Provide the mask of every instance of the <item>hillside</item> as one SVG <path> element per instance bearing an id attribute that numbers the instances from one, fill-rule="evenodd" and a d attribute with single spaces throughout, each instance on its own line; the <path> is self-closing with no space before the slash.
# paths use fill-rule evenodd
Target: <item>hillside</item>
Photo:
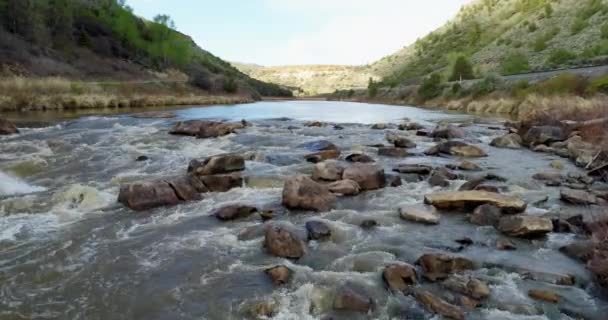
<path id="1" fill-rule="evenodd" d="M 266 67 L 253 64 L 231 63 L 239 70 L 253 78 L 268 82 L 280 84 L 292 88 L 298 95 L 313 95 L 331 93 L 337 90 L 360 89 L 366 89 L 370 78 L 379 79 L 376 74 L 368 72 L 366 67 L 332 65 L 281 66 L 271 67 Z"/>
<path id="2" fill-rule="evenodd" d="M 237 93 L 255 96 L 283 96 L 290 95 L 289 91 L 273 84 L 269 84 L 253 79 L 234 68 L 228 63 L 197 46 L 191 38 L 176 31 L 172 20 L 167 15 L 159 15 L 151 22 L 134 15 L 129 7 L 119 0 L 0 0 L 0 74 L 3 78 L 19 76 L 29 78 L 59 77 L 76 81 L 151 81 L 184 82 L 199 90 L 210 93 Z"/>
<path id="3" fill-rule="evenodd" d="M 463 7 L 455 18 L 442 27 L 393 55 L 388 56 L 370 66 L 371 70 L 387 77 L 384 82 L 392 86 L 438 71 L 447 76 L 447 68 L 460 56 L 464 56 L 472 63 L 476 76 L 492 73 L 509 74 L 593 64 L 603 64 L 608 56 L 608 25 L 606 21 L 608 10 L 608 0 L 478 0 L 467 6 Z"/>

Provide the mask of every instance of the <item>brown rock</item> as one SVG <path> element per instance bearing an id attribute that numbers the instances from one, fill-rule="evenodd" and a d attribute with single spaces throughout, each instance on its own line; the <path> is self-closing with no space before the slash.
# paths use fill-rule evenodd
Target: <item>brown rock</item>
<path id="1" fill-rule="evenodd" d="M 351 162 L 368 163 L 372 163 L 376 161 L 371 157 L 367 155 L 363 154 L 351 154 L 346 157 L 346 161 Z"/>
<path id="2" fill-rule="evenodd" d="M 339 157 L 341 153 L 339 150 L 324 150 L 326 151 L 322 151 L 309 154 L 304 157 L 307 162 L 316 163 L 321 162 L 326 160 L 335 159 L 339 158 Z"/>
<path id="3" fill-rule="evenodd" d="M 320 211 L 327 211 L 331 209 L 336 199 L 335 195 L 331 193 L 328 187 L 320 184 L 305 176 L 301 175 L 292 177 L 286 180 L 283 191 L 283 205 L 291 209 L 298 209 Z"/>
<path id="4" fill-rule="evenodd" d="M 7 120 L 3 119 L 0 118 L 0 135 L 6 135 L 15 134 L 19 133 L 19 131 L 15 125 L 11 122 Z"/>
<path id="5" fill-rule="evenodd" d="M 532 298 L 536 300 L 539 300 L 555 304 L 559 303 L 561 297 L 557 294 L 553 292 L 545 290 L 536 289 L 532 289 L 528 291 L 528 295 Z"/>
<path id="6" fill-rule="evenodd" d="M 411 286 L 416 284 L 417 282 L 416 272 L 414 267 L 408 264 L 402 263 L 392 264 L 386 267 L 383 272 L 382 276 L 385 283 L 391 291 L 396 292 L 404 292 Z"/>
<path id="7" fill-rule="evenodd" d="M 351 196 L 359 194 L 362 191 L 358 183 L 352 180 L 341 180 L 332 183 L 327 186 L 332 193 L 347 196 Z"/>
<path id="8" fill-rule="evenodd" d="M 327 140 L 316 140 L 318 141 L 313 141 L 301 144 L 297 147 L 307 149 L 308 151 L 315 152 L 331 150 L 339 150 L 339 148 L 333 143 Z"/>
<path id="9" fill-rule="evenodd" d="M 232 189 L 242 187 L 243 183 L 243 179 L 240 173 L 232 173 L 234 174 L 218 175 L 208 175 L 199 177 L 200 181 L 207 187 L 210 192 L 226 192 Z"/>
<path id="10" fill-rule="evenodd" d="M 466 161 L 466 160 L 461 162 L 457 165 L 458 169 L 465 171 L 480 171 L 482 170 L 480 166 L 470 161 Z"/>
<path id="11" fill-rule="evenodd" d="M 172 187 L 165 181 L 152 181 L 150 182 L 144 182 L 121 186 L 118 198 L 118 202 L 119 202 L 133 210 L 137 211 L 141 211 L 157 207 L 164 206 L 177 205 L 180 201 Z"/>
<path id="12" fill-rule="evenodd" d="M 543 236 L 553 230 L 553 224 L 551 219 L 547 218 L 531 216 L 512 216 L 500 218 L 498 229 L 505 234 L 516 237 L 534 237 Z"/>
<path id="13" fill-rule="evenodd" d="M 249 217 L 251 214 L 258 212 L 257 208 L 251 206 L 241 205 L 228 205 L 230 206 L 225 206 L 216 210 L 213 215 L 220 220 L 226 221 Z"/>
<path id="14" fill-rule="evenodd" d="M 498 239 L 496 245 L 496 246 L 498 250 L 506 251 L 510 251 L 517 250 L 517 248 L 515 244 L 511 241 L 507 239 Z"/>
<path id="15" fill-rule="evenodd" d="M 360 290 L 346 286 L 338 289 L 336 296 L 334 300 L 334 309 L 338 310 L 353 311 L 363 313 L 367 313 L 373 309 L 374 304 L 372 299 L 365 293 Z"/>
<path id="16" fill-rule="evenodd" d="M 454 305 L 450 304 L 427 291 L 422 290 L 418 290 L 415 294 L 416 299 L 429 311 L 451 319 L 461 320 L 465 319 L 464 313 L 461 309 Z"/>
<path id="17" fill-rule="evenodd" d="M 409 156 L 409 154 L 405 148 L 391 147 L 382 147 L 378 149 L 378 156 L 395 157 L 405 157 Z"/>
<path id="18" fill-rule="evenodd" d="M 325 240 L 331 237 L 331 230 L 329 226 L 325 223 L 321 221 L 309 221 L 305 223 L 305 227 L 308 233 L 308 239 L 313 240 Z"/>
<path id="19" fill-rule="evenodd" d="M 384 171 L 381 167 L 376 165 L 370 164 L 363 164 L 357 163 L 345 169 L 343 175 L 343 179 L 348 180 L 352 180 L 358 183 L 362 190 L 373 190 L 382 188 L 386 186 L 386 179 Z"/>
<path id="20" fill-rule="evenodd" d="M 491 204 L 501 209 L 503 213 L 516 213 L 523 212 L 527 206 L 525 202 L 517 198 L 489 192 L 483 191 L 457 191 L 455 192 L 446 192 L 431 194 L 425 196 L 425 203 L 430 204 L 439 209 L 461 209 L 469 207 L 476 207 L 485 204 Z"/>
<path id="21" fill-rule="evenodd" d="M 385 175 L 386 181 L 387 186 L 394 187 L 398 187 L 402 185 L 403 183 L 401 178 L 399 175 L 386 173 Z"/>
<path id="22" fill-rule="evenodd" d="M 588 192 L 581 190 L 576 190 L 565 188 L 560 190 L 561 201 L 562 200 L 569 203 L 577 205 L 595 205 L 599 203 L 599 202 L 596 196 Z"/>
<path id="23" fill-rule="evenodd" d="M 523 141 L 528 145 L 534 146 L 539 145 L 546 145 L 555 142 L 563 141 L 567 139 L 567 135 L 561 127 L 551 126 L 536 126 L 529 129 L 523 137 Z"/>
<path id="24" fill-rule="evenodd" d="M 206 175 L 225 174 L 245 170 L 245 160 L 241 155 L 231 154 L 221 154 L 223 155 L 218 155 L 200 159 L 195 159 L 191 161 L 188 168 L 188 172 L 198 175 Z"/>
<path id="25" fill-rule="evenodd" d="M 196 136 L 200 138 L 207 138 L 218 137 L 230 134 L 236 132 L 236 130 L 245 127 L 240 123 L 228 123 L 215 121 L 195 120 L 189 120 L 191 121 L 178 122 L 170 132 L 170 134 Z"/>
<path id="26" fill-rule="evenodd" d="M 504 136 L 498 137 L 493 140 L 490 144 L 492 146 L 499 148 L 519 149 L 523 146 L 520 145 L 523 143 L 522 139 L 519 135 L 514 133 L 511 133 Z"/>
<path id="27" fill-rule="evenodd" d="M 431 135 L 431 136 L 435 138 L 448 139 L 461 139 L 465 137 L 465 133 L 462 129 L 457 127 L 450 124 L 451 125 L 440 125 L 435 128 Z"/>
<path id="28" fill-rule="evenodd" d="M 429 173 L 434 170 L 432 166 L 418 164 L 418 165 L 401 164 L 396 167 L 393 171 L 398 172 L 404 174 L 417 174 L 426 175 L 431 174 Z"/>
<path id="29" fill-rule="evenodd" d="M 315 180 L 336 181 L 341 179 L 344 169 L 344 167 L 340 165 L 338 161 L 332 160 L 328 160 L 326 161 L 320 162 L 316 164 L 313 170 L 312 178 Z"/>
<path id="30" fill-rule="evenodd" d="M 201 192 L 207 192 L 208 189 L 202 185 L 199 180 L 191 176 L 177 178 L 166 181 L 174 191 L 179 200 L 184 201 L 194 201 L 202 199 Z"/>
<path id="31" fill-rule="evenodd" d="M 406 220 L 428 224 L 439 224 L 440 217 L 435 208 L 431 206 L 421 205 L 408 205 L 406 206 L 402 206 L 399 211 L 401 218 Z"/>
<path id="32" fill-rule="evenodd" d="M 487 155 L 484 150 L 476 146 L 472 145 L 459 141 L 447 141 L 441 143 L 434 147 L 424 152 L 429 155 L 437 155 L 441 153 L 446 154 L 462 157 L 486 157 Z"/>
<path id="33" fill-rule="evenodd" d="M 477 300 L 482 300 L 488 298 L 490 294 L 490 290 L 486 283 L 480 280 L 473 278 L 465 276 L 460 276 L 452 275 L 442 283 L 443 286 L 451 290 L 464 294 Z"/>
<path id="34" fill-rule="evenodd" d="M 387 129 L 387 124 L 383 123 L 378 123 L 373 125 L 372 124 L 371 129 L 378 130 L 383 130 Z"/>
<path id="35" fill-rule="evenodd" d="M 275 286 L 278 286 L 286 284 L 289 280 L 291 276 L 292 272 L 288 267 L 281 265 L 280 266 L 276 266 L 265 270 L 264 272 L 270 277 L 272 281 Z"/>
<path id="36" fill-rule="evenodd" d="M 425 254 L 416 262 L 422 267 L 425 277 L 431 281 L 435 281 L 447 278 L 450 274 L 472 269 L 474 268 L 474 263 L 468 259 L 444 254 Z"/>
<path id="37" fill-rule="evenodd" d="M 297 259 L 301 257 L 305 254 L 305 242 L 295 231 L 289 230 L 286 227 L 274 225 L 268 227 L 265 232 L 265 238 L 264 245 L 270 254 L 280 257 L 287 258 Z"/>

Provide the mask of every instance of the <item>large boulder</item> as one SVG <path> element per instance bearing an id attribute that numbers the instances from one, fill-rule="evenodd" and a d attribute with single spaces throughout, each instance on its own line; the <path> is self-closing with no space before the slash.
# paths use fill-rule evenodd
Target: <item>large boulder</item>
<path id="1" fill-rule="evenodd" d="M 245 160 L 242 155 L 232 154 L 222 154 L 200 159 L 192 159 L 188 168 L 188 172 L 201 176 L 202 175 L 206 175 L 225 174 L 245 170 Z"/>
<path id="2" fill-rule="evenodd" d="M 463 310 L 458 307 L 447 302 L 427 291 L 423 290 L 416 290 L 415 296 L 419 303 L 423 305 L 429 311 L 447 318 L 451 319 L 460 320 L 464 320 L 465 316 Z"/>
<path id="3" fill-rule="evenodd" d="M 313 170 L 312 178 L 315 180 L 336 181 L 341 179 L 344 168 L 338 161 L 332 160 L 328 160 L 326 161 L 320 162 L 316 164 Z"/>
<path id="4" fill-rule="evenodd" d="M 353 196 L 358 194 L 362 191 L 359 185 L 356 181 L 350 180 L 341 180 L 332 183 L 327 186 L 332 193 L 341 195 L 346 196 Z"/>
<path id="5" fill-rule="evenodd" d="M 175 191 L 167 181 L 150 181 L 121 186 L 118 198 L 118 201 L 129 208 L 136 211 L 141 211 L 162 206 L 176 205 L 181 202 Z"/>
<path id="6" fill-rule="evenodd" d="M 531 146 L 542 145 L 546 145 L 550 144 L 554 142 L 564 141 L 568 138 L 567 134 L 561 127 L 555 126 L 536 126 L 529 128 L 523 137 L 524 143 Z"/>
<path id="7" fill-rule="evenodd" d="M 6 135 L 15 134 L 19 133 L 19 131 L 15 125 L 11 122 L 7 120 L 3 119 L 0 118 L 0 135 Z"/>
<path id="8" fill-rule="evenodd" d="M 236 130 L 244 127 L 242 123 L 230 123 L 214 121 L 198 120 L 190 120 L 188 121 L 178 122 L 170 132 L 170 134 L 181 135 L 196 136 L 200 138 L 207 138 L 218 137 L 230 134 L 236 132 Z"/>
<path id="9" fill-rule="evenodd" d="M 242 187 L 243 183 L 243 179 L 240 173 L 234 173 L 230 174 L 225 174 L 211 175 L 199 176 L 198 178 L 210 192 L 226 192 L 232 189 Z"/>
<path id="10" fill-rule="evenodd" d="M 417 284 L 417 276 L 416 271 L 414 267 L 408 264 L 404 263 L 397 263 L 386 266 L 382 274 L 382 278 L 389 289 L 394 292 L 405 292 L 409 287 Z"/>
<path id="11" fill-rule="evenodd" d="M 367 313 L 374 308 L 374 304 L 373 299 L 364 291 L 354 287 L 348 285 L 344 285 L 344 286 L 338 289 L 335 297 L 333 306 L 335 310 L 351 311 L 363 313 Z"/>
<path id="12" fill-rule="evenodd" d="M 498 148 L 519 149 L 522 147 L 522 139 L 518 134 L 514 133 L 511 133 L 500 137 L 498 137 L 491 141 L 490 145 Z"/>
<path id="13" fill-rule="evenodd" d="M 408 138 L 393 132 L 387 132 L 386 134 L 386 138 L 388 142 L 399 148 L 414 148 L 418 145 L 412 141 Z"/>
<path id="14" fill-rule="evenodd" d="M 300 175 L 287 179 L 284 185 L 282 202 L 287 208 L 320 211 L 327 211 L 331 209 L 336 199 L 335 195 L 331 193 L 328 187 L 318 183 L 306 176 Z"/>
<path id="15" fill-rule="evenodd" d="M 439 224 L 440 217 L 435 208 L 431 206 L 421 205 L 408 205 L 402 206 L 399 210 L 400 216 L 401 218 L 409 221 L 418 222 L 426 224 Z"/>
<path id="16" fill-rule="evenodd" d="M 182 201 L 194 201 L 203 199 L 200 193 L 208 192 L 208 188 L 202 184 L 200 180 L 193 176 L 187 175 L 189 176 L 170 179 L 166 181 L 171 187 L 174 191 L 177 197 Z"/>
<path id="17" fill-rule="evenodd" d="M 384 170 L 379 166 L 371 164 L 365 164 L 357 163 L 345 169 L 342 178 L 346 180 L 352 180 L 358 183 L 362 190 L 373 190 L 382 188 L 386 186 L 386 179 Z"/>
<path id="18" fill-rule="evenodd" d="M 275 225 L 270 225 L 265 231 L 265 236 L 264 245 L 267 251 L 274 256 L 293 259 L 297 259 L 301 257 L 305 254 L 306 250 L 305 238 L 294 230 L 285 226 Z"/>
<path id="19" fill-rule="evenodd" d="M 461 157 L 486 157 L 487 153 L 479 147 L 472 145 L 466 143 L 461 141 L 445 141 L 425 151 L 425 154 L 429 155 L 433 155 L 446 154 Z"/>
<path id="20" fill-rule="evenodd" d="M 461 139 L 465 137 L 465 132 L 460 128 L 450 124 L 446 125 L 440 125 L 435 128 L 431 134 L 431 136 L 435 138 L 446 139 Z"/>
<path id="21" fill-rule="evenodd" d="M 501 218 L 499 224 L 498 229 L 506 235 L 517 237 L 525 237 L 525 238 L 542 236 L 553 231 L 553 224 L 551 219 L 547 218 L 532 216 L 510 216 Z"/>
<path id="22" fill-rule="evenodd" d="M 499 223 L 502 216 L 501 209 L 491 204 L 486 204 L 479 206 L 475 209 L 470 217 L 470 222 L 476 225 L 485 226 L 492 226 L 497 227 Z"/>
<path id="23" fill-rule="evenodd" d="M 456 209 L 473 208 L 485 204 L 491 204 L 501 209 L 503 213 L 519 213 L 525 211 L 527 206 L 525 202 L 518 198 L 499 194 L 491 192 L 481 191 L 473 190 L 475 191 L 465 191 L 445 192 L 430 194 L 425 196 L 425 203 L 430 204 L 439 209 Z"/>
<path id="24" fill-rule="evenodd" d="M 431 281 L 435 281 L 446 278 L 451 274 L 467 270 L 470 270 L 474 268 L 474 263 L 466 258 L 437 253 L 438 254 L 425 254 L 419 258 L 417 262 L 422 268 L 424 276 Z"/>
<path id="25" fill-rule="evenodd" d="M 251 215 L 259 211 L 255 207 L 244 205 L 229 205 L 220 208 L 213 212 L 213 215 L 220 220 L 225 221 L 232 220 L 249 217 Z"/>

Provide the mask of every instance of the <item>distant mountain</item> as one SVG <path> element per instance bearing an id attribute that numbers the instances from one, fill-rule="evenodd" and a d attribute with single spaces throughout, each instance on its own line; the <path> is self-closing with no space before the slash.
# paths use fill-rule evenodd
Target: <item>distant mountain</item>
<path id="1" fill-rule="evenodd" d="M 278 86 L 253 79 L 234 68 L 228 63 L 197 46 L 191 38 L 174 30 L 173 22 L 167 15 L 158 15 L 152 22 L 135 16 L 122 0 L 0 0 L 0 76 L 16 76 L 37 77 L 58 76 L 70 79 L 85 80 L 143 81 L 149 80 L 187 81 L 194 86 L 210 92 L 248 92 L 254 95 L 275 96 L 291 95 L 290 91 Z"/>

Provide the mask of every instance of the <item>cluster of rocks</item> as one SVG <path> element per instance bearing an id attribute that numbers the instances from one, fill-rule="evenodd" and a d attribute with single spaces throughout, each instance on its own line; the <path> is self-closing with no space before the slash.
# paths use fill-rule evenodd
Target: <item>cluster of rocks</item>
<path id="1" fill-rule="evenodd" d="M 15 134 L 19 133 L 19 131 L 15 125 L 11 122 L 7 120 L 3 119 L 0 118 L 0 135 L 8 135 Z"/>
<path id="2" fill-rule="evenodd" d="M 217 121 L 199 120 L 190 120 L 188 121 L 178 122 L 170 132 L 170 134 L 179 135 L 194 136 L 200 138 L 213 138 L 227 135 L 236 132 L 236 130 L 241 129 L 247 126 L 247 122 L 243 121 L 239 123 L 233 123 Z"/>

